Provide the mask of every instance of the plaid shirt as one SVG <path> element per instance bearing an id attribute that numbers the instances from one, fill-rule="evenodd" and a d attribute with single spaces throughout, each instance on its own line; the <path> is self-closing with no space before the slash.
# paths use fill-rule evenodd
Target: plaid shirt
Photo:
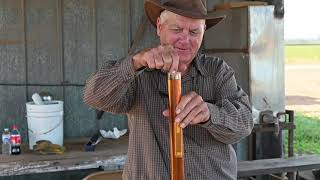
<path id="1" fill-rule="evenodd" d="M 130 130 L 127 160 L 123 174 L 123 179 L 136 180 L 170 180 L 170 166 L 169 125 L 167 119 L 161 114 L 168 107 L 167 74 L 157 70 L 144 69 L 135 72 L 132 61 L 132 55 L 118 61 L 109 61 L 104 64 L 97 73 L 88 80 L 84 92 L 84 102 L 90 106 L 102 110 L 115 113 L 126 113 L 128 117 L 128 125 Z M 221 59 L 198 54 L 194 60 L 189 70 L 182 78 L 182 95 L 193 90 L 200 95 L 208 105 L 211 116 L 209 121 L 203 124 L 191 125 L 184 128 L 185 172 L 185 180 L 235 180 L 237 176 L 237 160 L 235 152 L 231 144 L 235 143 L 251 133 L 253 124 L 250 105 L 247 94 L 236 84 L 233 70 Z"/>

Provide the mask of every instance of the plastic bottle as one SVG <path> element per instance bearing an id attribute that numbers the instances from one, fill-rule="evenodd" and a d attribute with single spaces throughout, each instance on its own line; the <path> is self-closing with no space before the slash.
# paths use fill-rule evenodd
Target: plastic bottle
<path id="1" fill-rule="evenodd" d="M 13 155 L 17 155 L 21 153 L 21 146 L 20 148 L 21 142 L 21 136 L 19 131 L 18 130 L 16 125 L 13 125 L 11 135 L 11 154 Z"/>
<path id="2" fill-rule="evenodd" d="M 11 153 L 11 149 L 10 132 L 8 128 L 5 128 L 2 134 L 2 154 L 5 154 L 10 155 Z"/>
<path id="3" fill-rule="evenodd" d="M 32 96 L 32 98 L 35 104 L 38 105 L 44 105 L 44 103 L 41 97 L 38 93 L 34 93 Z"/>

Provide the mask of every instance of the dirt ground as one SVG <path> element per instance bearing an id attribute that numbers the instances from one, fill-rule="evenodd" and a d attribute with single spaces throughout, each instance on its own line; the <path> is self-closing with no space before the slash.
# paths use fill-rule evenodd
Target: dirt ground
<path id="1" fill-rule="evenodd" d="M 286 109 L 294 110 L 297 112 L 303 112 L 307 114 L 312 115 L 320 116 L 320 64 L 312 64 L 308 65 L 306 64 L 288 65 L 288 63 L 285 67 L 285 81 L 286 103 Z"/>

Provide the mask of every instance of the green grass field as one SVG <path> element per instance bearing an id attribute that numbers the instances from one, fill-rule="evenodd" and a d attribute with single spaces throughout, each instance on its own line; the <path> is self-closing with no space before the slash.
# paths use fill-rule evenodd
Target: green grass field
<path id="1" fill-rule="evenodd" d="M 308 116 L 304 114 L 297 112 L 295 114 L 295 123 L 296 127 L 294 137 L 294 152 L 297 154 L 320 154 L 320 117 L 312 116 Z M 287 148 L 287 138 L 285 138 L 285 144 Z"/>
<path id="2" fill-rule="evenodd" d="M 295 117 L 295 121 L 296 127 L 294 141 L 294 147 L 295 153 L 302 154 L 320 154 L 320 117 L 315 115 L 309 115 L 305 113 L 296 112 Z M 286 64 L 313 64 L 320 63 L 320 45 L 285 45 L 285 60 Z M 285 145 L 287 146 L 287 138 L 284 140 L 286 141 Z M 320 108 L 319 111 L 320 113 Z"/>
<path id="3" fill-rule="evenodd" d="M 294 64 L 301 63 L 305 64 L 316 63 L 320 63 L 320 45 L 286 45 L 285 48 L 285 62 L 287 63 Z"/>

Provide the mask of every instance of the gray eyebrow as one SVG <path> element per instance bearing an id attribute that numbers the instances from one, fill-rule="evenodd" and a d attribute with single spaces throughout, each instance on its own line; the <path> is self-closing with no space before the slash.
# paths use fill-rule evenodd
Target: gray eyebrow
<path id="1" fill-rule="evenodd" d="M 191 31 L 200 30 L 200 28 L 196 28 L 194 29 L 190 29 Z"/>

